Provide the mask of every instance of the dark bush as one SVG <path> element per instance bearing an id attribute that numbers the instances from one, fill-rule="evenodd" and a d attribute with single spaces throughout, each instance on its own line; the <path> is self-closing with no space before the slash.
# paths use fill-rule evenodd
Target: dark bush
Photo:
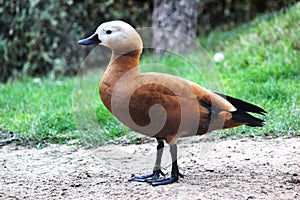
<path id="1" fill-rule="evenodd" d="M 0 65 L 0 81 L 4 82 L 10 77 L 16 78 L 25 76 L 44 75 L 50 72 L 54 75 L 64 75 L 73 74 L 77 71 L 80 62 L 85 54 L 84 50 L 76 44 L 78 40 L 90 33 L 102 22 L 114 19 L 121 19 L 137 25 L 146 24 L 151 21 L 151 17 L 150 4 L 145 1 L 99 1 L 87 0 L 83 1 L 63 0 L 45 1 L 47 0 L 12 0 L 10 1 L 0 0 L 0 12 L 1 16 L 0 23 L 0 52 L 1 56 Z"/>
<path id="2" fill-rule="evenodd" d="M 79 53 L 75 46 L 76 44 L 73 39 L 82 31 L 82 27 L 74 20 L 73 16 L 69 16 L 69 5 L 60 1 L 54 1 L 50 3 L 43 1 L 25 1 L 3 1 L 1 5 L 1 12 L 2 17 L 0 22 L 1 32 L 0 38 L 1 42 L 1 48 L 0 52 L 3 56 L 1 60 L 1 80 L 4 81 L 10 76 L 14 77 L 27 75 L 44 74 L 52 70 L 59 71 L 63 74 L 68 72 L 76 62 Z"/>
<path id="3" fill-rule="evenodd" d="M 241 23 L 249 21 L 259 14 L 273 12 L 287 7 L 291 4 L 300 1 L 298 0 L 200 0 L 199 11 L 200 14 L 198 19 L 199 27 L 199 31 L 202 33 L 207 33 L 216 27 L 220 27 L 226 30 Z"/>

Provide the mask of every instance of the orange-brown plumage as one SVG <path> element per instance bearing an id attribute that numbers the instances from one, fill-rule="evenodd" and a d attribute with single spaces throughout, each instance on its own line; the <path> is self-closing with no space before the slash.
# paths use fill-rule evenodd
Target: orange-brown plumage
<path id="1" fill-rule="evenodd" d="M 211 130 L 223 128 L 229 128 L 245 124 L 246 122 L 233 120 L 231 112 L 236 111 L 236 108 L 228 101 L 224 98 L 194 83 L 171 75 L 156 73 L 140 73 L 138 63 L 140 55 L 140 50 L 128 55 L 113 55 L 113 56 L 100 82 L 99 91 L 102 100 L 105 106 L 112 112 L 111 104 L 112 100 L 112 94 L 115 88 L 116 83 L 126 74 L 130 74 L 126 84 L 118 84 L 119 90 L 124 92 L 115 97 L 120 104 L 124 102 L 123 98 L 127 98 L 125 93 L 135 87 L 136 82 L 140 85 L 131 95 L 129 103 L 128 108 L 133 122 L 142 127 L 148 125 L 151 121 L 149 114 L 150 107 L 156 104 L 162 105 L 167 114 L 167 119 L 163 128 L 157 133 L 151 136 L 165 140 L 169 143 L 174 142 L 174 139 L 182 135 L 178 134 L 178 128 L 181 121 L 181 109 L 179 99 L 182 101 L 198 102 L 189 109 L 197 109 L 200 115 L 198 120 L 199 124 L 196 132 L 191 133 L 191 135 L 201 135 L 207 133 L 211 122 L 208 116 L 210 111 L 202 104 L 209 106 L 213 104 L 219 113 L 216 117 L 218 123 L 223 123 L 216 128 L 212 126 Z M 152 132 L 144 132 L 140 130 L 136 130 L 127 119 L 117 118 L 126 125 L 135 130 L 143 133 L 150 136 Z M 189 135 L 187 129 L 184 134 Z M 172 86 L 172 91 L 171 89 L 165 86 Z"/>
<path id="2" fill-rule="evenodd" d="M 157 181 L 155 177 L 161 173 L 160 168 L 160 162 L 161 156 L 158 151 L 158 159 L 155 166 L 155 172 L 151 178 L 152 185 L 168 184 L 177 180 L 180 175 L 175 158 L 176 158 L 176 141 L 179 137 L 195 135 L 201 135 L 216 129 L 230 128 L 245 124 L 251 126 L 262 126 L 264 121 L 250 115 L 246 112 L 252 112 L 260 114 L 265 114 L 264 110 L 256 106 L 235 98 L 215 93 L 204 88 L 193 82 L 171 75 L 159 73 L 140 73 L 139 68 L 139 61 L 142 50 L 142 42 L 137 32 L 129 25 L 120 21 L 114 21 L 105 23 L 99 26 L 95 34 L 88 38 L 78 42 L 85 45 L 93 43 L 99 43 L 112 49 L 112 56 L 109 64 L 100 82 L 99 91 L 102 100 L 107 109 L 115 115 L 117 119 L 130 128 L 146 135 L 154 137 L 159 141 L 159 146 L 163 146 L 162 140 L 164 140 L 171 145 L 171 153 L 173 162 L 171 180 L 166 178 L 163 182 Z M 149 178 L 141 177 L 132 180 L 143 181 Z"/>

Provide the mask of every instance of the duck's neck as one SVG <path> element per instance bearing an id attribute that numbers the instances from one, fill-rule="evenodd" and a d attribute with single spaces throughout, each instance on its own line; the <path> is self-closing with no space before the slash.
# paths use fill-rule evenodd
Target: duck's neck
<path id="1" fill-rule="evenodd" d="M 115 86 L 119 79 L 125 74 L 130 71 L 130 73 L 138 75 L 139 73 L 139 60 L 141 52 L 141 50 L 134 50 L 136 51 L 132 51 L 125 54 L 120 54 L 117 52 L 112 52 L 112 54 L 109 65 L 108 66 L 102 77 L 99 88 L 100 95 L 103 102 L 106 107 L 110 110 L 111 110 L 111 96 Z"/>
<path id="2" fill-rule="evenodd" d="M 139 57 L 140 59 L 141 50 L 133 50 L 135 51 L 131 51 L 124 54 L 121 54 L 115 51 L 112 52 L 112 54 L 109 65 L 109 68 L 112 64 L 114 68 L 116 68 L 114 67 L 120 68 L 124 67 L 125 69 L 129 68 L 131 69 L 135 67 L 138 67 Z"/>
<path id="3" fill-rule="evenodd" d="M 134 72 L 139 72 L 139 65 L 140 51 L 138 50 L 134 50 L 136 51 L 132 51 L 125 54 L 118 54 L 118 52 L 112 52 L 112 56 L 111 57 L 110 62 L 104 75 L 105 77 L 106 75 L 110 76 L 110 81 L 108 81 L 112 84 L 118 80 L 120 78 L 126 73 L 129 71 Z"/>

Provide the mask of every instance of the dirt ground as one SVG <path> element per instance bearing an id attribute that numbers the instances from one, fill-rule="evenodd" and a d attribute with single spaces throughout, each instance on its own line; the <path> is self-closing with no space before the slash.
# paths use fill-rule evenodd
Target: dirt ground
<path id="1" fill-rule="evenodd" d="M 141 175 L 151 172 L 155 156 L 156 142 L 151 142 L 146 144 L 122 146 L 118 145 L 109 145 L 91 149 L 80 148 L 75 146 L 53 145 L 40 149 L 16 146 L 11 144 L 0 148 L 0 199 L 124 199 L 237 199 L 300 199 L 300 137 L 265 140 L 258 138 L 209 142 L 199 137 L 182 138 L 178 143 L 179 153 L 178 161 L 181 173 L 186 176 L 176 183 L 169 185 L 154 187 L 146 183 L 130 182 L 126 180 L 135 175 Z M 168 146 L 164 152 L 163 171 L 170 173 L 170 156 Z"/>

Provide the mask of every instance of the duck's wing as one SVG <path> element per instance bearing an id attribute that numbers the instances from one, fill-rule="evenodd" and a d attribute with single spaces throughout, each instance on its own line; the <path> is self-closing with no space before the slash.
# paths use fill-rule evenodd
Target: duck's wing
<path id="1" fill-rule="evenodd" d="M 142 86 L 137 90 L 135 94 L 137 99 L 139 99 L 139 106 L 154 104 L 154 102 L 159 104 L 162 103 L 164 107 L 172 107 L 173 104 L 179 100 L 181 102 L 186 102 L 197 101 L 197 103 L 192 105 L 197 106 L 192 109 L 198 109 L 201 117 L 205 117 L 205 115 L 210 115 L 212 112 L 217 113 L 224 111 L 229 112 L 233 112 L 238 109 L 230 102 L 223 97 L 197 84 L 187 80 L 174 76 L 165 74 L 153 73 L 145 73 L 139 80 Z"/>
<path id="2" fill-rule="evenodd" d="M 205 106 L 203 107 L 208 107 L 212 108 L 216 111 L 224 111 L 233 112 L 237 110 L 237 108 L 230 102 L 218 94 L 211 91 L 203 87 L 202 87 L 195 83 L 191 82 L 191 86 L 195 94 L 196 95 L 200 105 Z"/>
<path id="3" fill-rule="evenodd" d="M 201 105 L 207 108 L 210 112 L 219 113 L 217 116 L 222 116 L 225 120 L 223 128 L 229 128 L 237 126 L 244 124 L 248 126 L 264 126 L 264 121 L 247 113 L 250 112 L 258 114 L 265 115 L 266 111 L 261 108 L 257 106 L 239 99 L 235 98 L 229 96 L 214 92 L 212 92 L 192 82 L 192 86 L 194 90 L 198 100 Z"/>

